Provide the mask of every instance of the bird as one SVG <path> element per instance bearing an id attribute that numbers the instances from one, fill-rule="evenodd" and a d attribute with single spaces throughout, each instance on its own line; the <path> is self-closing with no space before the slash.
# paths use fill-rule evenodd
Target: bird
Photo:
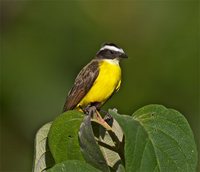
<path id="1" fill-rule="evenodd" d="M 121 68 L 119 62 L 123 59 L 128 58 L 123 49 L 113 43 L 104 43 L 96 54 L 94 58 L 80 71 L 75 80 L 74 84 L 69 92 L 64 105 L 63 112 L 70 110 L 76 110 L 90 113 L 90 108 L 92 107 L 98 111 L 112 95 L 119 90 L 121 83 Z"/>

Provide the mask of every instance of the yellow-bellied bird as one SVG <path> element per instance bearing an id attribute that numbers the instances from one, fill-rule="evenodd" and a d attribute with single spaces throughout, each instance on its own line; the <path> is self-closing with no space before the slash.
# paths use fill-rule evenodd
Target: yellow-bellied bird
<path id="1" fill-rule="evenodd" d="M 112 43 L 105 43 L 100 49 L 97 53 L 95 57 L 82 69 L 76 78 L 74 84 L 72 88 L 69 92 L 64 107 L 63 112 L 69 110 L 75 109 L 82 110 L 89 107 L 95 106 L 95 108 L 99 110 L 102 105 L 117 91 L 119 90 L 121 82 L 121 69 L 119 63 L 120 60 L 127 57 L 123 50 L 123 49 Z"/>

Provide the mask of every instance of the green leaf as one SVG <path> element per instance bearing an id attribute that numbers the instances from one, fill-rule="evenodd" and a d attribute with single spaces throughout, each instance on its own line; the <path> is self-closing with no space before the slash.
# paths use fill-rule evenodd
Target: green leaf
<path id="1" fill-rule="evenodd" d="M 125 169 L 123 165 L 121 164 L 120 164 L 117 169 L 116 172 L 125 172 Z"/>
<path id="2" fill-rule="evenodd" d="M 84 114 L 80 112 L 73 110 L 75 111 L 68 111 L 62 114 L 56 118 L 51 127 L 50 130 L 48 137 L 48 141 L 51 152 L 56 163 L 58 163 L 67 160 L 83 160 L 82 154 L 81 153 L 79 144 L 78 139 L 78 133 L 80 125 L 83 119 Z"/>
<path id="3" fill-rule="evenodd" d="M 119 165 L 122 164 L 124 164 L 124 151 L 123 153 L 124 145 L 123 132 L 117 121 L 113 118 L 108 121 L 108 122 L 111 127 L 113 131 L 108 131 L 103 127 L 99 125 L 99 129 L 97 134 L 97 132 L 95 132 L 96 138 L 97 136 L 99 146 L 107 163 L 112 169 L 116 171 L 117 170 Z"/>
<path id="4" fill-rule="evenodd" d="M 94 167 L 99 169 L 105 172 L 110 171 L 105 159 L 99 147 L 99 146 L 96 141 L 94 136 L 91 124 L 91 118 L 88 114 L 87 116 L 85 116 L 84 120 L 81 125 L 79 133 L 79 137 L 80 145 L 84 158 L 86 161 L 88 163 L 94 166 Z"/>
<path id="5" fill-rule="evenodd" d="M 67 160 L 69 161 L 65 161 L 61 163 L 56 164 L 53 168 L 50 169 L 46 172 L 75 172 L 73 171 L 80 172 L 100 172 L 99 170 L 84 162 L 76 160 Z"/>
<path id="6" fill-rule="evenodd" d="M 196 171 L 197 159 L 197 151 L 192 131 L 187 121 L 182 114 L 177 111 L 170 109 L 165 108 L 164 106 L 158 105 L 149 105 L 140 109 L 133 114 L 133 116 L 120 115 L 113 111 L 108 112 L 118 121 L 125 135 L 125 165 L 126 172 L 143 171 L 149 171 L 147 172 L 156 171 L 170 171 L 191 172 Z"/>
<path id="7" fill-rule="evenodd" d="M 47 141 L 47 136 L 49 132 L 50 127 L 52 123 L 53 122 L 49 122 L 41 127 L 36 134 L 35 141 L 35 146 L 34 159 L 33 168 L 33 172 L 40 172 L 49 168 L 53 166 L 55 163 L 48 146 Z"/>

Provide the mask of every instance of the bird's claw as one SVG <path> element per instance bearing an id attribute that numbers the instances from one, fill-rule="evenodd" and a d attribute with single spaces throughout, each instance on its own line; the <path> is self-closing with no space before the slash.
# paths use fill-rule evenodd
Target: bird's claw
<path id="1" fill-rule="evenodd" d="M 88 106 L 84 108 L 84 110 L 85 114 L 91 116 L 93 119 L 93 116 L 96 112 L 97 110 L 95 106 Z"/>
<path id="2" fill-rule="evenodd" d="M 105 120 L 103 119 L 95 106 L 88 106 L 83 109 L 85 114 L 90 116 L 92 121 L 93 121 L 100 124 L 101 125 L 108 130 L 111 130 L 112 132 L 112 128 L 107 124 L 107 120 L 112 118 L 110 114 L 105 115 L 107 116 L 107 119 Z"/>

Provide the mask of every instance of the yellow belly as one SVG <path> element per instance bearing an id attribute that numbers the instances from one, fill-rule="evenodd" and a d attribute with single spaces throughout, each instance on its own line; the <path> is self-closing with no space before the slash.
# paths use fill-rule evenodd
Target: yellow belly
<path id="1" fill-rule="evenodd" d="M 98 102 L 100 102 L 102 105 L 112 94 L 112 93 L 118 89 L 119 89 L 121 81 L 121 70 L 119 64 L 115 64 L 105 61 L 103 61 L 99 63 L 100 70 L 99 74 L 93 85 L 89 91 L 86 95 L 81 101 L 78 105 L 78 106 L 85 107 L 91 103 Z"/>

